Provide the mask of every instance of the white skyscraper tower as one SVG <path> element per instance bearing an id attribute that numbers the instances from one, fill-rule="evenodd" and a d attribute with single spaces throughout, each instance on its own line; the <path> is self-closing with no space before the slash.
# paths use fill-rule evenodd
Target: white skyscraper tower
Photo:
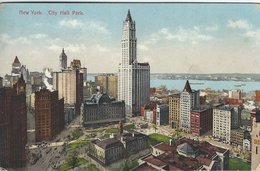
<path id="1" fill-rule="evenodd" d="M 127 116 L 138 115 L 140 112 L 141 106 L 149 103 L 150 97 L 149 91 L 150 87 L 150 68 L 149 63 L 137 63 L 137 53 L 136 49 L 137 45 L 136 32 L 135 25 L 135 21 L 133 21 L 129 9 L 127 16 L 123 24 L 123 31 L 121 43 L 122 45 L 121 50 L 122 48 L 122 59 L 119 65 L 118 80 L 118 99 L 125 101 L 126 108 L 126 112 Z"/>

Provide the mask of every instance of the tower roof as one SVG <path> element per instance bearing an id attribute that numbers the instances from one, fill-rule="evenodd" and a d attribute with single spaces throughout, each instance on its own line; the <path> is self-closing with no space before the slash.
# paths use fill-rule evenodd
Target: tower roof
<path id="1" fill-rule="evenodd" d="M 66 56 L 65 52 L 63 47 L 62 52 L 60 55 L 60 57 L 66 57 L 67 59 L 67 54 Z"/>
<path id="2" fill-rule="evenodd" d="M 183 91 L 189 92 L 193 92 L 192 91 L 189 81 L 187 80 L 184 88 Z"/>
<path id="3" fill-rule="evenodd" d="M 16 56 L 13 63 L 21 64 L 20 63 L 20 62 L 17 56 Z"/>
<path id="4" fill-rule="evenodd" d="M 132 19 L 131 14 L 129 9 L 126 17 L 126 20 L 124 21 L 128 21 L 132 22 Z"/>

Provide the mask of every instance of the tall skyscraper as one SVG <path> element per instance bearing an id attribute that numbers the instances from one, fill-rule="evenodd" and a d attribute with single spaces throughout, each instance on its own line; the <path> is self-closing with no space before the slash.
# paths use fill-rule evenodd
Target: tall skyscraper
<path id="1" fill-rule="evenodd" d="M 16 56 L 13 63 L 12 64 L 12 68 L 11 75 L 14 76 L 19 77 L 21 73 L 21 64 L 17 56 Z"/>
<path id="2" fill-rule="evenodd" d="M 22 75 L 12 87 L 6 87 L 0 88 L 0 166 L 11 168 L 19 168 L 25 166 L 26 162 L 26 152 L 25 148 L 27 141 L 27 119 L 26 96 L 26 85 Z"/>
<path id="3" fill-rule="evenodd" d="M 183 92 L 181 92 L 180 101 L 180 127 L 182 131 L 186 132 L 190 132 L 190 119 L 191 109 L 192 109 L 199 106 L 199 91 L 192 90 L 188 80 L 187 81 L 184 88 Z"/>
<path id="4" fill-rule="evenodd" d="M 175 93 L 177 94 L 173 94 L 169 96 L 169 124 L 173 127 L 171 128 L 178 129 L 179 129 L 180 121 L 180 93 Z"/>
<path id="5" fill-rule="evenodd" d="M 53 86 L 54 90 L 58 90 L 59 99 L 62 98 L 64 98 L 64 103 L 66 104 L 75 105 L 75 111 L 76 115 L 79 115 L 81 103 L 83 102 L 83 73 L 82 73 L 78 70 L 70 69 L 66 69 L 61 72 L 54 72 L 53 75 Z"/>
<path id="6" fill-rule="evenodd" d="M 136 115 L 140 114 L 141 106 L 149 103 L 150 93 L 149 95 L 150 83 L 150 67 L 149 63 L 138 63 L 137 60 L 137 49 L 136 51 L 137 43 L 136 34 L 135 21 L 133 21 L 129 9 L 125 20 L 123 23 L 123 31 L 121 43 L 122 55 L 121 63 L 119 64 L 118 79 L 118 100 L 124 100 L 126 105 L 126 112 L 127 116 L 131 116 Z"/>
<path id="7" fill-rule="evenodd" d="M 35 93 L 35 123 L 36 137 L 36 141 L 50 140 L 59 133 L 63 130 L 65 117 L 64 116 L 64 99 L 59 99 L 58 97 L 58 93 L 59 92 L 55 91 L 52 92 L 46 89 L 41 89 L 41 90 Z"/>
<path id="8" fill-rule="evenodd" d="M 60 61 L 60 68 L 62 69 L 66 69 L 67 67 L 67 54 L 66 56 L 65 52 L 63 47 L 62 52 L 59 57 Z"/>

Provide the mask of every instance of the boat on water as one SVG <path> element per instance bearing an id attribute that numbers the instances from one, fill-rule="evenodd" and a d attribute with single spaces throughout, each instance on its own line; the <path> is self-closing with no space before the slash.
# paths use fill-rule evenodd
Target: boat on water
<path id="1" fill-rule="evenodd" d="M 192 85 L 204 85 L 206 83 L 198 83 L 194 82 L 196 83 L 189 83 Z"/>

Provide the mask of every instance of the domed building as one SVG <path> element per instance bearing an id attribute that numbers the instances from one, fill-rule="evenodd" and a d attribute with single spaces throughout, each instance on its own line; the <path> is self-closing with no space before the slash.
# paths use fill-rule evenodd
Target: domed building
<path id="1" fill-rule="evenodd" d="M 102 124 L 114 122 L 119 123 L 117 122 L 121 121 L 125 122 L 125 105 L 124 101 L 117 101 L 113 98 L 104 93 L 98 93 L 94 95 L 91 98 L 83 103 L 81 110 L 81 121 L 84 127 L 85 126 L 90 126 L 98 124 Z"/>

